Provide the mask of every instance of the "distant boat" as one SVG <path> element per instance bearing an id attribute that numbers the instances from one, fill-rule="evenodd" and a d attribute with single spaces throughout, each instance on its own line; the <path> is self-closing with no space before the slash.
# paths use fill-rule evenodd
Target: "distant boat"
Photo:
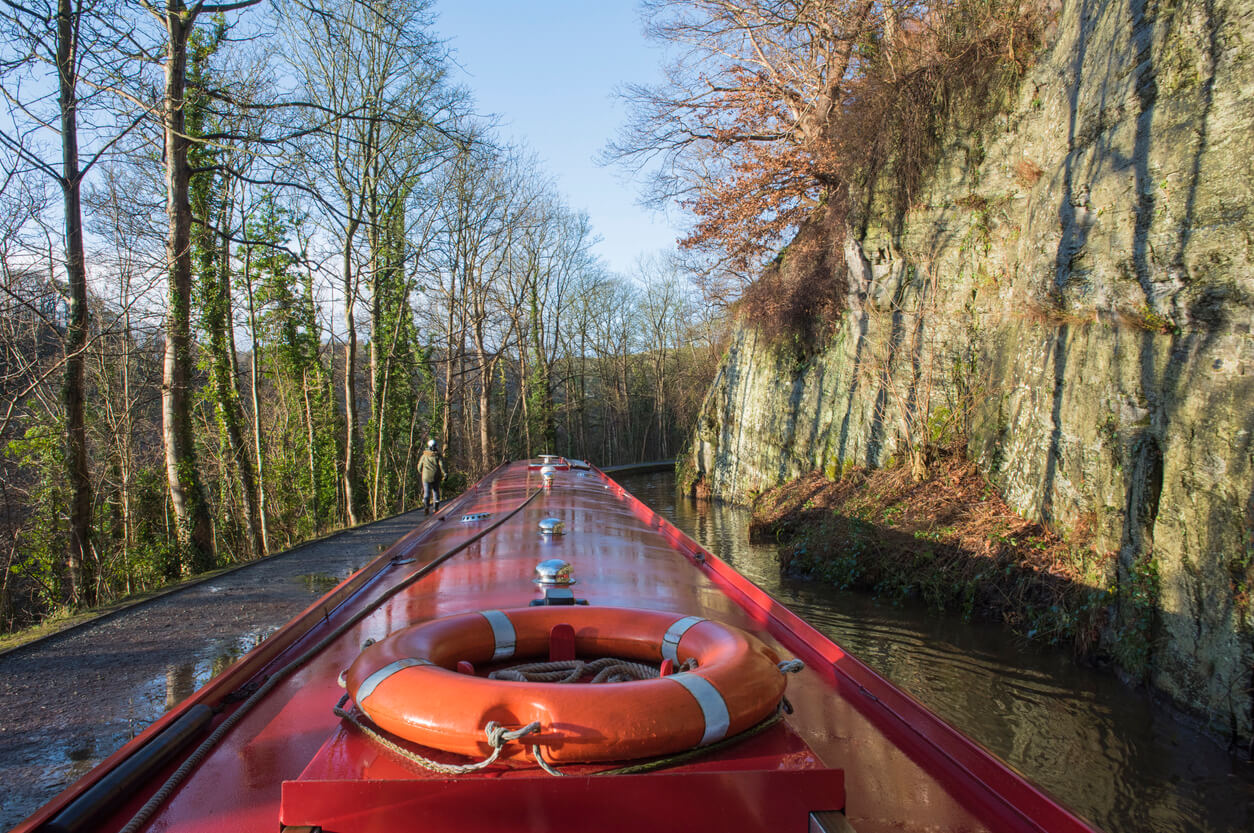
<path id="1" fill-rule="evenodd" d="M 858 661 L 587 463 L 550 457 L 504 465 L 470 488 L 16 828 L 17 833 L 40 831 L 424 831 L 859 831 L 931 830 L 1076 833 L 1094 828 Z"/>

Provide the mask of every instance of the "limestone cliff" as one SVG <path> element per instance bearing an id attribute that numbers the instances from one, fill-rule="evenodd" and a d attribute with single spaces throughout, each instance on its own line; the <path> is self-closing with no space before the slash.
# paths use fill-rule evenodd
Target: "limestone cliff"
<path id="1" fill-rule="evenodd" d="M 692 453 L 695 469 L 717 496 L 737 500 L 815 468 L 835 477 L 844 467 L 900 460 L 947 436 L 966 436 L 970 453 L 1018 511 L 1063 530 L 1080 523 L 1095 529 L 1095 546 L 1110 556 L 1106 571 L 1090 580 L 1112 589 L 1111 642 L 1121 663 L 1235 736 L 1253 735 L 1254 604 L 1254 335 L 1254 6 L 1243 0 L 1066 0 L 1043 50 L 1002 114 L 974 131 L 954 130 L 925 194 L 899 222 L 888 216 L 829 244 L 850 266 L 848 308 L 831 343 L 809 357 L 766 347 L 750 329 L 737 332 L 704 407 Z"/>

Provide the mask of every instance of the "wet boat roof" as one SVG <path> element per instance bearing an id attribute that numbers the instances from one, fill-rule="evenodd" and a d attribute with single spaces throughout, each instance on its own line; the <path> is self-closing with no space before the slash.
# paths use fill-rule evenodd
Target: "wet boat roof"
<path id="1" fill-rule="evenodd" d="M 417 770 L 357 735 L 331 712 L 343 692 L 336 681 L 368 640 L 378 640 L 399 628 L 449 614 L 526 606 L 539 595 L 532 580 L 537 562 L 558 557 L 574 565 L 576 595 L 591 605 L 647 608 L 715 619 L 753 632 L 783 657 L 801 657 L 808 670 L 790 676 L 786 693 L 794 712 L 762 735 L 680 767 L 680 772 L 833 768 L 844 770 L 846 813 L 857 833 L 913 830 L 1082 831 L 1090 828 L 1009 769 L 853 659 L 719 559 L 708 554 L 599 471 L 577 467 L 557 471 L 546 491 L 539 466 L 520 462 L 502 467 L 465 493 L 309 611 L 191 699 L 215 705 L 228 692 L 271 675 L 401 581 L 422 575 L 278 684 L 224 736 L 220 744 L 162 806 L 147 829 L 189 831 L 274 830 L 279 820 L 282 782 L 350 777 L 380 781 L 441 777 Z M 536 769 L 510 764 L 464 778 L 485 782 L 536 775 Z M 136 796 L 97 829 L 118 830 L 143 801 Z M 539 523 L 553 517 L 563 522 L 565 535 L 543 534 Z M 674 797 L 658 796 L 662 811 Z M 51 813 L 36 815 L 21 830 Z M 70 794 L 94 779 L 90 774 Z"/>

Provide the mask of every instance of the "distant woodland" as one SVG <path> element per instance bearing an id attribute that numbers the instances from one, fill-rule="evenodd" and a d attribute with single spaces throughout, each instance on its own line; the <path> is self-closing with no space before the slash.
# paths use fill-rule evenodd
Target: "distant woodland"
<path id="1" fill-rule="evenodd" d="M 273 552 L 332 529 L 392 514 L 417 504 L 416 459 L 430 437 L 442 444 L 452 492 L 506 460 L 552 451 L 607 464 L 674 456 L 693 421 L 717 360 L 718 326 L 668 260 L 643 259 L 635 275 L 611 274 L 593 254 L 594 232 L 586 216 L 566 206 L 541 168 L 524 150 L 507 145 L 449 76 L 449 59 L 426 3 L 409 0 L 289 0 L 186 4 L 181 0 L 29 0 L 0 7 L 0 467 L 0 630 L 17 630 L 65 610 L 102 603 L 185 576 Z"/>
<path id="2" fill-rule="evenodd" d="M 605 156 L 647 175 L 649 199 L 683 209 L 691 221 L 676 259 L 643 259 L 634 275 L 611 274 L 591 252 L 596 236 L 587 217 L 565 205 L 538 162 L 505 141 L 450 75 L 452 62 L 428 0 L 15 0 L 0 5 L 0 451 L 0 628 L 12 630 L 57 613 L 277 550 L 330 529 L 388 515 L 415 503 L 414 462 L 429 437 L 445 448 L 455 489 L 510 458 L 550 451 L 610 463 L 674 456 L 689 433 L 719 357 L 729 315 L 739 315 L 799 355 L 832 332 L 848 282 L 837 234 L 791 240 L 816 215 L 837 229 L 861 227 L 873 201 L 912 206 L 951 111 L 981 106 L 1023 73 L 1049 5 L 1023 0 L 861 3 L 854 0 L 643 0 L 644 29 L 670 57 L 662 83 L 623 89 L 632 116 Z"/>

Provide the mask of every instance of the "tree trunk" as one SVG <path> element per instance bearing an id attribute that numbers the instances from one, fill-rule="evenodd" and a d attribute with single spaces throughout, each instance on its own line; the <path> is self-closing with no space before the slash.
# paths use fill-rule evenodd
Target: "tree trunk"
<path id="1" fill-rule="evenodd" d="M 376 414 L 375 419 L 376 433 L 373 466 L 374 473 L 372 484 L 371 511 L 374 518 L 380 517 L 380 495 L 384 488 L 382 480 L 383 457 L 385 433 L 382 422 L 387 396 L 389 375 L 385 370 L 379 382 L 379 389 L 375 399 Z M 372 341 L 372 345 L 377 339 L 377 335 Z"/>
<path id="2" fill-rule="evenodd" d="M 371 413 L 369 425 L 373 426 L 375 434 L 373 445 L 377 448 L 367 474 L 370 478 L 369 499 L 372 518 L 378 518 L 382 437 L 383 398 L 385 394 L 385 385 L 381 377 L 382 360 L 380 356 L 383 300 L 380 285 L 384 268 L 380 245 L 383 238 L 379 226 L 378 160 L 377 155 L 367 167 L 367 181 L 364 185 L 367 222 L 366 228 L 369 271 L 368 284 L 370 291 L 369 305 L 370 321 L 369 368 Z M 374 122 L 369 130 L 370 148 L 374 147 Z"/>
<path id="3" fill-rule="evenodd" d="M 249 544 L 253 557 L 264 556 L 268 550 L 264 526 L 264 510 L 260 507 L 252 457 L 245 441 L 244 418 L 238 384 L 233 332 L 233 319 L 230 286 L 229 242 L 224 238 L 219 251 L 215 248 L 216 264 L 207 257 L 201 278 L 204 291 L 202 320 L 209 337 L 211 380 L 220 420 L 227 436 L 229 468 L 238 472 L 241 496 L 249 534 Z M 213 232 L 205 229 L 202 246 L 213 246 Z M 246 273 L 251 313 L 251 282 Z M 221 220 L 225 220 L 226 208 L 224 203 Z M 254 388 L 254 414 L 257 401 Z"/>
<path id="4" fill-rule="evenodd" d="M 244 283 L 247 295 L 249 324 L 252 341 L 252 348 L 250 360 L 250 385 L 251 389 L 253 453 L 256 468 L 255 497 L 251 504 L 256 507 L 257 525 L 261 549 L 258 555 L 263 555 L 269 552 L 265 461 L 263 450 L 261 422 L 261 398 L 259 392 L 260 371 L 259 366 L 261 351 L 251 273 L 251 251 L 246 250 L 244 270 Z"/>
<path id="5" fill-rule="evenodd" d="M 544 341 L 544 323 L 541 319 L 537 289 L 533 280 L 529 295 L 529 315 L 532 333 L 531 340 L 535 355 L 533 359 L 535 368 L 534 393 L 538 397 L 537 404 L 541 443 L 546 453 L 557 453 L 556 432 L 556 421 L 554 412 L 551 373 Z"/>
<path id="6" fill-rule="evenodd" d="M 357 426 L 358 420 L 356 395 L 355 367 L 357 359 L 357 339 L 354 320 L 356 295 L 352 270 L 352 243 L 359 221 L 353 218 L 349 223 L 345 233 L 342 276 L 345 295 L 345 308 L 346 330 L 344 384 L 346 426 L 343 487 L 345 495 L 345 503 L 348 525 L 353 526 L 359 522 L 360 511 L 357 470 L 358 462 L 357 445 Z"/>
<path id="7" fill-rule="evenodd" d="M 129 365 L 132 340 L 129 301 L 129 279 L 124 278 L 123 300 L 124 306 L 121 354 L 122 417 L 120 425 L 120 476 L 119 499 L 121 507 L 123 532 L 122 539 L 122 557 L 126 584 L 125 589 L 128 596 L 132 591 L 131 582 L 131 572 L 129 564 L 130 546 L 135 539 L 134 532 L 135 523 L 131 504 L 134 459 L 132 449 L 133 425 L 132 420 Z"/>
<path id="8" fill-rule="evenodd" d="M 588 373 L 586 356 L 587 352 L 586 323 L 580 335 L 580 347 L 579 358 L 580 368 L 578 380 L 577 421 L 578 433 L 582 455 L 587 456 L 591 455 L 587 439 L 587 415 L 586 411 L 587 385 L 587 377 Z M 609 464 L 605 461 L 601 461 L 603 465 Z"/>
<path id="9" fill-rule="evenodd" d="M 520 393 L 519 398 L 523 411 L 522 419 L 525 456 L 529 459 L 535 456 L 533 452 L 530 399 L 532 395 L 532 387 L 529 377 L 529 368 L 526 358 L 526 351 L 520 343 L 519 358 L 519 379 Z"/>
<path id="10" fill-rule="evenodd" d="M 657 419 L 658 455 L 657 459 L 664 459 L 668 457 L 668 441 L 665 421 L 666 413 L 666 353 L 664 348 L 658 348 L 659 355 L 655 364 L 655 414 Z"/>
<path id="11" fill-rule="evenodd" d="M 162 389 L 162 427 L 169 492 L 177 523 L 176 535 L 181 551 L 183 573 L 190 574 L 210 568 L 214 562 L 212 529 L 197 474 L 190 418 L 191 336 L 190 330 L 191 274 L 190 230 L 192 221 L 189 200 L 190 172 L 183 106 L 185 81 L 187 38 L 195 19 L 184 8 L 181 0 L 167 0 L 165 20 L 168 34 L 163 117 L 165 140 L 167 203 L 169 226 L 167 241 L 168 295 Z"/>
<path id="12" fill-rule="evenodd" d="M 490 470 L 492 461 L 490 398 L 492 368 L 489 363 L 481 320 L 473 330 L 476 352 L 480 373 L 480 387 L 478 395 L 479 429 L 480 461 L 480 473 L 485 473 Z"/>
<path id="13" fill-rule="evenodd" d="M 255 502 L 261 549 L 260 556 L 269 553 L 268 521 L 266 505 L 267 498 L 265 462 L 261 424 L 261 399 L 259 391 L 260 373 L 260 349 L 255 340 L 250 365 L 251 396 L 253 415 L 253 451 L 256 463 L 256 498 Z"/>
<path id="14" fill-rule="evenodd" d="M 479 355 L 482 371 L 481 385 L 478 400 L 480 419 L 479 429 L 480 449 L 480 469 L 483 474 L 491 469 L 491 465 L 490 400 L 491 383 L 485 363 L 486 356 L 481 350 Z"/>
<path id="15" fill-rule="evenodd" d="M 310 393 L 308 368 L 302 368 L 302 388 L 307 441 L 311 491 L 311 509 L 314 520 L 314 527 L 316 534 L 322 531 L 321 510 L 319 500 L 319 491 L 316 443 L 315 418 Z"/>
<path id="16" fill-rule="evenodd" d="M 454 333 L 454 312 L 456 304 L 456 270 L 451 270 L 450 275 L 450 287 L 447 320 L 447 332 L 448 336 L 445 360 L 445 383 L 443 397 L 443 406 L 441 410 L 441 435 L 440 442 L 441 448 L 447 452 L 450 435 L 450 414 L 453 392 L 453 360 L 455 348 Z"/>
<path id="17" fill-rule="evenodd" d="M 86 345 L 88 328 L 87 279 L 84 255 L 77 128 L 77 56 L 74 50 L 77 12 L 71 0 L 59 0 L 57 18 L 57 56 L 62 144 L 62 184 L 64 208 L 66 269 L 69 297 L 69 306 L 65 342 L 66 365 L 62 393 L 66 424 L 65 464 L 71 493 L 69 512 L 69 537 L 66 556 L 66 601 L 71 605 L 94 603 L 94 584 L 87 575 L 90 551 L 92 492 L 87 450 L 84 405 Z"/>

